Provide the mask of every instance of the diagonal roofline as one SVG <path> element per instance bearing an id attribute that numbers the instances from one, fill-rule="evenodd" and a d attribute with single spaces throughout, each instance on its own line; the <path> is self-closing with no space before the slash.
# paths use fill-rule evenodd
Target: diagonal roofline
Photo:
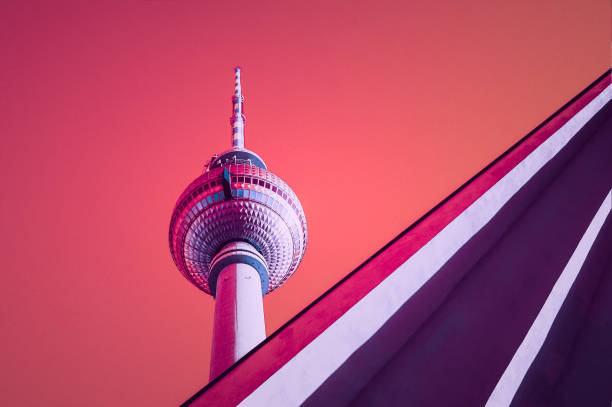
<path id="1" fill-rule="evenodd" d="M 234 405 L 240 402 L 343 314 L 396 268 L 426 243 L 468 206 L 564 124 L 610 84 L 610 69 L 590 85 L 466 182 L 338 282 L 292 318 L 226 371 L 187 400 L 183 405 L 204 405 L 212 401 L 220 405 Z"/>

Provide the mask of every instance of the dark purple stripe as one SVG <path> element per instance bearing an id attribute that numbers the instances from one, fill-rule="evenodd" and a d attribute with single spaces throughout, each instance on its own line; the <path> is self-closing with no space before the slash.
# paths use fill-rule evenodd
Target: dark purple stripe
<path id="1" fill-rule="evenodd" d="M 612 400 L 612 261 L 610 261 L 594 297 L 588 313 L 583 322 L 580 333 L 575 344 L 571 355 L 561 376 L 556 385 L 551 405 L 562 406 L 576 406 L 580 405 L 589 406 L 610 406 Z M 612 247 L 608 246 L 608 252 L 612 253 Z"/>
<path id="2" fill-rule="evenodd" d="M 306 401 L 305 405 L 381 404 L 388 405 L 483 405 L 523 338 L 612 183 L 612 138 L 605 122 L 612 114 L 612 104 L 608 103 L 574 138 L 570 143 L 517 193 L 491 222 L 472 239 L 414 296 L 389 320 L 381 330 L 356 352 Z"/>
<path id="3" fill-rule="evenodd" d="M 608 215 L 607 219 L 598 236 L 580 272 L 554 322 L 544 344 L 527 373 L 512 402 L 512 406 L 598 406 L 609 406 L 612 399 L 612 322 L 612 265 L 610 256 L 612 245 L 612 216 Z"/>

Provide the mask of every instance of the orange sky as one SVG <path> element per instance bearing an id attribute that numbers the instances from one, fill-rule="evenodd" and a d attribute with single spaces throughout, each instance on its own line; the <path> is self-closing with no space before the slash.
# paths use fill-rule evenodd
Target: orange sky
<path id="1" fill-rule="evenodd" d="M 264 158 L 270 169 L 290 184 L 301 200 L 309 225 L 309 245 L 299 271 L 282 287 L 264 299 L 268 334 L 277 328 L 524 135 L 610 67 L 610 3 L 606 0 L 416 2 L 382 1 L 238 2 L 157 1 L 92 4 L 4 2 L 0 15 L 2 57 L 2 148 L 0 152 L 3 294 L 0 316 L 2 405 L 98 406 L 127 405 L 167 406 L 181 403 L 207 382 L 214 301 L 190 285 L 176 270 L 169 253 L 167 235 L 171 211 L 182 189 L 198 175 L 211 155 L 229 147 L 233 66 L 242 65 L 246 120 L 246 145 Z"/>

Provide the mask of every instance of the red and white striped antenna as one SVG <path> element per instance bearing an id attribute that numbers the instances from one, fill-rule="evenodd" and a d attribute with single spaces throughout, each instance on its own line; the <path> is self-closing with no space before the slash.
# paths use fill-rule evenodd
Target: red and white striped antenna
<path id="1" fill-rule="evenodd" d="M 241 68 L 236 66 L 235 71 L 235 87 L 232 99 L 233 105 L 233 113 L 230 120 L 232 128 L 232 149 L 244 149 L 244 127 L 246 119 L 243 113 L 243 106 L 244 98 L 242 94 L 240 78 Z"/>

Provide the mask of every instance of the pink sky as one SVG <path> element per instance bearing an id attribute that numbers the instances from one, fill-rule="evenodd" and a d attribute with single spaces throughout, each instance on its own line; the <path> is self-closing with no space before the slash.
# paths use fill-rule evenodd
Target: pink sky
<path id="1" fill-rule="evenodd" d="M 308 221 L 309 243 L 304 260 L 294 277 L 264 300 L 268 334 L 276 329 L 561 106 L 610 67 L 610 3 L 606 1 L 473 1 L 457 2 L 224 2 L 148 1 L 107 3 L 5 3 L 1 9 L 3 146 L 0 155 L 3 196 L 1 202 L 3 290 L 0 333 L 3 346 L 0 404 L 34 406 L 177 405 L 207 383 L 214 300 L 190 285 L 176 270 L 169 253 L 167 237 L 170 214 L 182 189 L 198 175 L 211 155 L 229 147 L 233 66 L 242 65 L 246 120 L 246 145 L 264 158 L 270 169 L 290 184 L 301 200 Z"/>

